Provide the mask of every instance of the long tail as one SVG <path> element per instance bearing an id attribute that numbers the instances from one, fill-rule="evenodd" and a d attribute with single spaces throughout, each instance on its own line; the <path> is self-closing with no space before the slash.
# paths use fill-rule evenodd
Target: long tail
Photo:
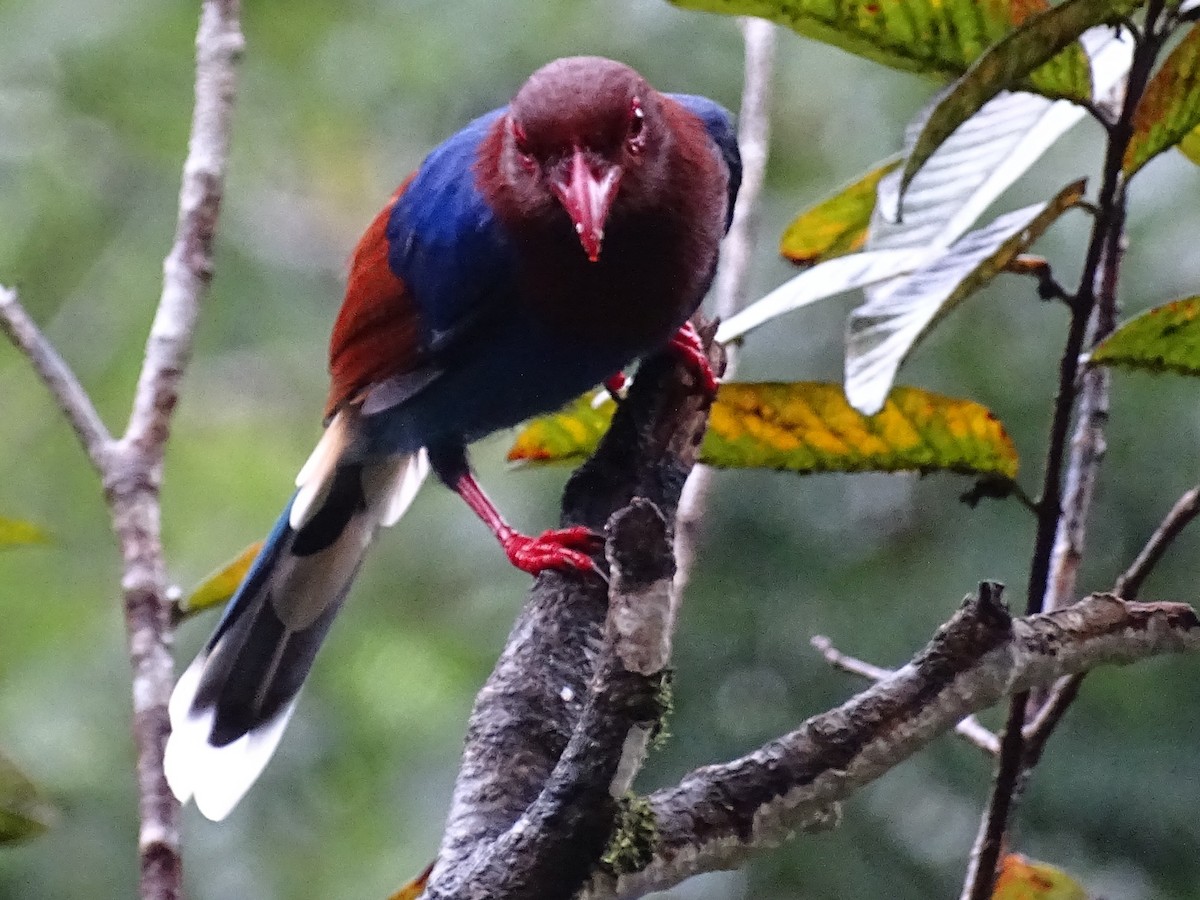
<path id="1" fill-rule="evenodd" d="M 181 676 L 168 703 L 171 726 L 164 763 L 166 776 L 175 795 L 184 802 L 193 796 L 200 811 L 211 820 L 224 819 L 257 778 L 273 753 L 292 713 L 301 686 L 378 527 L 394 524 L 411 502 L 429 470 L 424 452 L 379 462 L 343 464 L 341 460 L 352 427 L 344 412 L 335 418 L 297 479 L 298 491 L 280 517 L 206 647 Z"/>

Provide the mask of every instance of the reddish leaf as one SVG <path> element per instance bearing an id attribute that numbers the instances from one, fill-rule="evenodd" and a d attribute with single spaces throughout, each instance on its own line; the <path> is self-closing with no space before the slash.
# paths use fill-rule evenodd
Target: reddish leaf
<path id="1" fill-rule="evenodd" d="M 1143 167 L 1149 160 L 1183 141 L 1200 123 L 1200 25 L 1195 25 L 1167 58 L 1151 80 L 1135 111 L 1133 136 L 1127 148 L 1123 164 L 1126 174 L 1131 175 Z"/>
<path id="2" fill-rule="evenodd" d="M 1088 900 L 1087 893 L 1071 876 L 1054 866 L 1028 859 L 1018 854 L 1008 854 L 1001 862 L 1000 873 L 993 894 L 993 900 Z"/>
<path id="3" fill-rule="evenodd" d="M 390 896 L 387 900 L 417 900 L 425 890 L 436 861 L 429 864 L 421 874 Z"/>

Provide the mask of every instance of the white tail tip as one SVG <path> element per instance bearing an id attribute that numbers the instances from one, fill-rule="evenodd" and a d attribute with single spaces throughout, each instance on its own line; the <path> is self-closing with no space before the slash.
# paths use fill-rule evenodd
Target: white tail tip
<path id="1" fill-rule="evenodd" d="M 225 746 L 215 747 L 209 743 L 214 714 L 212 710 L 193 714 L 191 708 L 208 655 L 202 652 L 181 676 L 171 696 L 168 707 L 171 730 L 165 749 L 164 772 L 171 790 L 182 804 L 193 798 L 198 809 L 208 819 L 219 822 L 229 814 L 257 779 L 273 754 L 295 707 L 295 698 L 269 722 Z"/>

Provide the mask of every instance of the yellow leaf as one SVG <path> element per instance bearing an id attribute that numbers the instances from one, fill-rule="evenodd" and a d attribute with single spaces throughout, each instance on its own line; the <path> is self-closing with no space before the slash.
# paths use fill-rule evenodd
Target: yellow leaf
<path id="1" fill-rule="evenodd" d="M 1184 155 L 1194 163 L 1200 166 L 1200 127 L 1197 127 L 1187 134 L 1181 141 L 1178 148 Z"/>
<path id="2" fill-rule="evenodd" d="M 207 576 L 180 605 L 184 613 L 189 615 L 211 607 L 226 603 L 234 594 L 263 546 L 263 542 L 259 541 L 245 548 L 236 558 Z"/>
<path id="3" fill-rule="evenodd" d="M 790 261 L 802 266 L 812 266 L 822 261 L 859 250 L 863 245 L 876 200 L 876 189 L 880 180 L 899 165 L 900 159 L 884 162 L 827 198 L 801 213 L 787 228 L 781 240 L 780 251 Z"/>
<path id="4" fill-rule="evenodd" d="M 1000 874 L 993 895 L 993 900 L 1088 900 L 1087 892 L 1070 876 L 1062 870 L 1048 864 L 1030 860 L 1018 854 L 1008 854 L 1001 862 Z"/>
<path id="5" fill-rule="evenodd" d="M 765 468 L 800 473 L 882 471 L 945 471 L 1014 479 L 1018 468 L 1017 452 L 1002 425 L 983 407 L 971 401 L 959 400 L 912 388 L 896 388 L 879 414 L 866 417 L 849 406 L 839 384 L 801 382 L 793 383 L 730 383 L 721 385 L 712 409 L 709 429 L 701 448 L 700 460 L 711 465 L 730 468 Z M 613 405 L 610 401 L 596 409 L 585 396 L 562 412 L 534 420 L 518 435 L 508 459 L 521 462 L 575 461 L 592 452 L 612 417 Z"/>
<path id="6" fill-rule="evenodd" d="M 610 397 L 597 406 L 592 403 L 592 395 L 587 394 L 556 413 L 536 418 L 525 425 L 519 433 L 507 455 L 508 462 L 527 464 L 581 461 L 593 451 L 608 428 L 615 410 L 615 403 Z"/>
<path id="7" fill-rule="evenodd" d="M 1014 478 L 1019 464 L 1015 450 L 1002 425 L 983 407 L 971 401 L 950 398 L 913 388 L 896 388 L 881 411 L 868 417 L 849 406 L 840 384 L 802 383 L 735 383 L 722 386 L 712 412 L 709 430 L 702 446 L 701 460 L 711 465 L 735 468 L 770 468 L 801 473 L 879 471 L 943 471 Z"/>
<path id="8" fill-rule="evenodd" d="M 48 533 L 38 526 L 28 522 L 0 517 L 0 549 L 7 547 L 49 543 L 50 537 Z"/>

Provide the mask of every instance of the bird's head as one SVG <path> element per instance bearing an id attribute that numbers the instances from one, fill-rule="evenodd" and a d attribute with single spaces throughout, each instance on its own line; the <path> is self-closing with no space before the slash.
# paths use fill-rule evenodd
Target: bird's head
<path id="1" fill-rule="evenodd" d="M 599 57 L 574 57 L 556 60 L 534 73 L 516 95 L 506 117 L 500 172 L 520 207 L 528 214 L 544 213 L 557 205 L 564 210 L 589 261 L 599 260 L 606 225 L 618 210 L 650 202 L 665 155 L 669 132 L 663 121 L 662 98 L 636 71 L 622 64 Z"/>

